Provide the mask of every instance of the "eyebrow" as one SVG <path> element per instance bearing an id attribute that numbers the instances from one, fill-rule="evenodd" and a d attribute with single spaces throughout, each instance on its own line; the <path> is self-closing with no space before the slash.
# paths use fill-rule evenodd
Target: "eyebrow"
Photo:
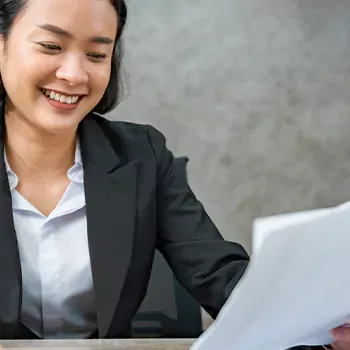
<path id="1" fill-rule="evenodd" d="M 40 25 L 37 25 L 38 28 L 45 30 L 62 37 L 71 38 L 69 39 L 75 38 L 73 34 L 59 27 L 55 26 L 51 24 L 44 24 Z M 102 36 L 93 36 L 89 38 L 89 42 L 91 43 L 104 44 L 113 44 L 114 42 L 113 38 Z"/>

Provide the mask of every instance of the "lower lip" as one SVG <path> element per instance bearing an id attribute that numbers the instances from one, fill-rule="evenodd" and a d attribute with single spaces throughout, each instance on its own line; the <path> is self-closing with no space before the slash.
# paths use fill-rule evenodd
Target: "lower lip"
<path id="1" fill-rule="evenodd" d="M 45 95 L 44 96 L 46 100 L 47 100 L 49 104 L 57 109 L 64 110 L 68 111 L 76 109 L 80 102 L 82 98 L 83 97 L 79 97 L 78 101 L 76 103 L 72 104 L 63 103 L 51 99 Z"/>

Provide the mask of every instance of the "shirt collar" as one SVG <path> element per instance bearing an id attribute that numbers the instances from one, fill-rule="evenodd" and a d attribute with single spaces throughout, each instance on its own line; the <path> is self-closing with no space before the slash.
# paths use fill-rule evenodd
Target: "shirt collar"
<path id="1" fill-rule="evenodd" d="M 83 165 L 82 160 L 80 143 L 79 138 L 77 138 L 75 150 L 75 164 L 68 170 L 67 175 L 69 179 L 70 180 L 75 182 L 82 183 L 84 182 Z M 6 156 L 6 151 L 4 148 L 4 161 L 6 168 L 7 174 L 8 176 L 10 189 L 11 191 L 17 187 L 18 183 L 18 179 L 17 175 L 13 172 L 8 162 L 7 155 Z"/>
<path id="2" fill-rule="evenodd" d="M 80 141 L 78 137 L 76 141 L 75 154 L 75 164 L 78 164 L 83 165 L 82 161 L 81 150 Z"/>
<path id="3" fill-rule="evenodd" d="M 17 187 L 18 183 L 18 178 L 16 174 L 12 171 L 8 162 L 8 160 L 6 154 L 6 150 L 4 150 L 4 161 L 6 168 L 8 178 L 9 186 L 11 191 Z"/>
<path id="4" fill-rule="evenodd" d="M 71 181 L 80 183 L 84 183 L 84 175 L 82 159 L 81 152 L 80 142 L 79 138 L 77 138 L 75 150 L 75 164 L 68 170 L 67 175 L 67 176 Z"/>

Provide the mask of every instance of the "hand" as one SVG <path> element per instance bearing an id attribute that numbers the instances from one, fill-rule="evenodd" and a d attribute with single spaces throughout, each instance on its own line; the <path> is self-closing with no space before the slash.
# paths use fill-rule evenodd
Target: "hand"
<path id="1" fill-rule="evenodd" d="M 350 329 L 349 325 L 345 325 L 347 326 L 341 326 L 332 330 L 332 334 L 335 339 L 335 342 L 331 345 L 331 349 L 338 350 L 350 350 Z"/>

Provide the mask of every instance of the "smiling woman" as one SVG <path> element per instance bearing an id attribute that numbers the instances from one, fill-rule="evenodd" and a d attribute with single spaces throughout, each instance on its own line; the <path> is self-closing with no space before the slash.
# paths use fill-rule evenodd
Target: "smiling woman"
<path id="1" fill-rule="evenodd" d="M 101 116 L 117 106 L 120 92 L 119 70 L 122 56 L 122 38 L 127 12 L 124 0 L 1 0 L 0 5 L 0 223 L 0 339 L 29 338 L 59 338 L 124 337 L 129 334 L 131 322 L 145 295 L 156 247 L 164 255 L 178 279 L 214 318 L 245 270 L 249 259 L 244 249 L 238 244 L 224 241 L 205 211 L 173 164 L 173 154 L 166 148 L 164 136 L 152 127 L 118 121 L 112 122 Z"/>
<path id="2" fill-rule="evenodd" d="M 92 110 L 101 113 L 107 112 L 115 106 L 119 93 L 119 69 L 122 51 L 122 44 L 120 38 L 126 18 L 126 8 L 123 1 L 92 1 L 90 6 L 86 6 L 86 1 L 82 0 L 71 2 L 67 1 L 13 0 L 6 0 L 1 7 L 3 22 L 0 29 L 3 37 L 1 44 L 1 74 L 8 98 L 7 108 L 11 116 L 30 117 L 27 121 L 46 131 L 64 129 L 78 124 L 85 115 Z M 50 92 L 51 100 L 61 102 L 47 105 L 50 99 L 43 99 L 43 89 Z M 71 111 L 69 119 L 63 116 L 61 110 L 67 111 L 66 105 L 67 97 L 71 97 L 68 110 Z M 67 16 L 67 8 L 80 14 Z M 72 96 L 80 96 L 73 104 Z M 20 96 L 16 91 L 21 91 Z"/>
<path id="3" fill-rule="evenodd" d="M 146 294 L 156 248 L 162 253 L 178 280 L 198 301 L 214 319 L 247 268 L 249 258 L 242 246 L 237 243 L 225 241 L 188 185 L 185 176 L 176 167 L 172 153 L 166 146 L 165 137 L 153 127 L 118 121 L 109 121 L 101 115 L 117 106 L 120 83 L 119 71 L 122 53 L 122 35 L 127 15 L 125 0 L 1 0 L 0 5 L 0 292 L 0 339 L 69 338 L 116 338 L 130 336 L 131 323 Z M 261 344 L 265 350 L 269 344 Z"/>

